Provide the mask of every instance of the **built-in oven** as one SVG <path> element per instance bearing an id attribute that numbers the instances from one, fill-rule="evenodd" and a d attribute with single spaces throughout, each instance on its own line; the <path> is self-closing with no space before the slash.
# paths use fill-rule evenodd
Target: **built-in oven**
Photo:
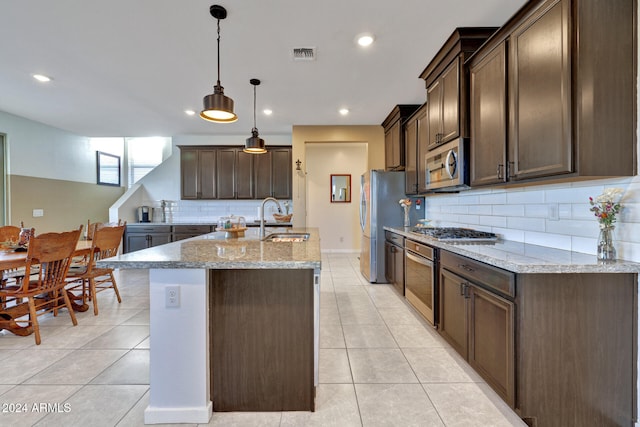
<path id="1" fill-rule="evenodd" d="M 438 299 L 437 292 L 437 274 L 436 270 L 437 262 L 437 250 L 429 246 L 407 239 L 405 239 L 405 296 L 408 302 L 429 322 L 436 327 L 438 322 L 438 316 L 437 303 Z"/>
<path id="2" fill-rule="evenodd" d="M 425 188 L 431 191 L 453 191 L 468 188 L 469 184 L 469 141 L 464 138 L 457 138 L 426 153 L 424 158 L 425 166 Z"/>

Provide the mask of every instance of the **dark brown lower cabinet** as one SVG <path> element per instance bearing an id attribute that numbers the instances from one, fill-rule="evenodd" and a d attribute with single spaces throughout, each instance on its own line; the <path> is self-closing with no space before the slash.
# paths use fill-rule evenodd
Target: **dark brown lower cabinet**
<path id="1" fill-rule="evenodd" d="M 516 274 L 442 250 L 440 268 L 440 317 L 439 332 L 516 412 L 528 425 L 537 427 L 594 426 L 633 426 L 636 418 L 637 399 L 638 295 L 638 275 L 634 273 L 608 273 Z"/>
<path id="2" fill-rule="evenodd" d="M 385 231 L 386 240 L 385 243 L 385 277 L 388 283 L 393 284 L 398 293 L 403 296 L 405 295 L 404 260 L 404 237 L 398 234 L 387 231 Z"/>
<path id="3" fill-rule="evenodd" d="M 313 411 L 315 397 L 314 374 L 314 297 L 313 270 L 211 270 L 210 302 L 211 392 L 214 411 Z"/>
<path id="4" fill-rule="evenodd" d="M 514 303 L 485 290 L 466 279 L 443 268 L 440 274 L 440 333 L 469 363 L 512 408 L 515 402 L 514 367 Z"/>

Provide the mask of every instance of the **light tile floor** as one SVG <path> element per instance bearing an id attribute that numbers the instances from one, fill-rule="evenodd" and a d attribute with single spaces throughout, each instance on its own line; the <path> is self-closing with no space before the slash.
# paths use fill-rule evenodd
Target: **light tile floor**
<path id="1" fill-rule="evenodd" d="M 359 262 L 356 254 L 327 254 L 323 256 L 321 283 L 320 373 L 316 412 L 250 413 L 215 413 L 208 426 L 394 426 L 525 426 L 522 422 L 448 345 L 389 285 L 370 284 L 359 274 Z M 100 315 L 95 317 L 91 311 L 78 314 L 78 326 L 73 327 L 66 312 L 61 312 L 58 317 L 42 316 L 42 345 L 35 346 L 33 336 L 19 337 L 0 331 L 0 426 L 143 426 L 143 411 L 148 403 L 149 318 L 148 301 L 148 273 L 144 270 L 121 270 L 118 276 L 123 302 L 119 305 L 111 291 L 99 293 Z"/>

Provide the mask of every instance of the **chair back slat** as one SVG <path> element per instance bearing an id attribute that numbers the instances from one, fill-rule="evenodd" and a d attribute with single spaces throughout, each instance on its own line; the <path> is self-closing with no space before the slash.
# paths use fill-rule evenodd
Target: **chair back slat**
<path id="1" fill-rule="evenodd" d="M 65 280 L 77 243 L 79 239 L 82 227 L 77 230 L 59 233 L 45 233 L 31 239 L 29 243 L 27 255 L 25 277 L 30 277 L 31 273 L 35 266 L 39 266 L 37 283 L 32 280 L 25 280 L 23 286 L 25 291 L 30 291 L 36 289 L 46 292 L 60 286 Z"/>

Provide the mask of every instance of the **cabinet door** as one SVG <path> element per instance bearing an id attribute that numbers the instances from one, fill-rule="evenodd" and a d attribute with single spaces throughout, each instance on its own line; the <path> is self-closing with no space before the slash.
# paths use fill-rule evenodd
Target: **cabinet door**
<path id="1" fill-rule="evenodd" d="M 476 186 L 502 182 L 506 181 L 506 161 L 507 129 L 506 116 L 506 55 L 504 41 L 476 64 L 472 65 L 470 69 L 470 99 L 471 142 L 470 146 L 471 156 L 470 185 Z"/>
<path id="2" fill-rule="evenodd" d="M 468 361 L 510 406 L 514 408 L 515 400 L 514 365 L 515 361 L 514 348 L 514 304 L 506 300 L 475 286 L 471 286 L 470 294 L 469 349 Z"/>
<path id="3" fill-rule="evenodd" d="M 550 3 L 545 8 L 528 19 L 515 29 L 510 38 L 510 110 L 513 114 L 510 124 L 509 145 L 510 177 L 515 180 L 572 172 L 571 93 L 570 44 L 569 21 L 570 15 L 569 0 L 558 0 Z"/>
<path id="4" fill-rule="evenodd" d="M 460 135 L 460 115 L 459 111 L 460 103 L 459 99 L 460 89 L 460 69 L 459 60 L 457 57 L 445 70 L 441 78 L 442 82 L 442 109 L 441 142 L 446 142 L 456 138 Z"/>
<path id="5" fill-rule="evenodd" d="M 442 80 L 438 79 L 427 89 L 428 121 L 429 126 L 428 135 L 428 148 L 432 150 L 434 148 L 440 143 L 442 132 Z"/>
<path id="6" fill-rule="evenodd" d="M 291 182 L 292 178 L 291 155 L 291 148 L 276 148 L 272 149 L 272 196 L 279 199 L 291 199 L 292 195 L 292 186 Z"/>
<path id="7" fill-rule="evenodd" d="M 254 163 L 255 191 L 255 197 L 258 199 L 263 199 L 272 195 L 272 151 L 269 150 L 265 153 L 255 156 Z"/>
<path id="8" fill-rule="evenodd" d="M 154 233 L 146 235 L 148 236 L 148 246 L 146 247 L 152 247 L 172 242 L 171 241 L 171 233 Z"/>
<path id="9" fill-rule="evenodd" d="M 401 167 L 404 166 L 404 157 L 403 159 L 404 152 L 403 147 L 401 148 L 401 139 L 402 128 L 401 121 L 397 120 L 391 127 L 385 135 L 385 170 L 401 170 Z"/>
<path id="10" fill-rule="evenodd" d="M 216 149 L 201 149 L 198 153 L 198 174 L 199 176 L 198 181 L 199 185 L 198 194 L 198 199 L 214 199 L 217 197 L 216 178 L 215 170 L 216 170 Z"/>
<path id="11" fill-rule="evenodd" d="M 198 163 L 198 151 L 195 149 L 181 149 L 180 153 L 181 183 L 181 199 L 197 199 L 199 190 L 198 179 L 199 170 Z"/>
<path id="12" fill-rule="evenodd" d="M 147 235 L 145 234 L 127 234 L 125 239 L 126 245 L 125 252 L 127 253 L 148 248 Z"/>
<path id="13" fill-rule="evenodd" d="M 428 191 L 426 185 L 426 154 L 429 150 L 428 146 L 429 136 L 429 123 L 427 117 L 427 106 L 425 105 L 422 109 L 417 118 L 418 122 L 418 141 L 417 170 L 418 190 L 419 194 Z"/>
<path id="14" fill-rule="evenodd" d="M 395 276 L 394 268 L 395 264 L 394 249 L 394 245 L 386 241 L 385 242 L 385 278 L 388 283 L 394 283 L 394 274 Z"/>
<path id="15" fill-rule="evenodd" d="M 440 271 L 439 297 L 440 305 L 439 328 L 441 334 L 454 349 L 466 359 L 468 356 L 468 340 L 467 327 L 468 323 L 467 302 L 465 295 L 467 284 L 466 280 L 448 271 L 447 269 L 441 268 Z"/>
<path id="16" fill-rule="evenodd" d="M 405 194 L 417 194 L 417 170 L 418 122 L 416 117 L 412 117 L 405 125 Z"/>
<path id="17" fill-rule="evenodd" d="M 401 295 L 405 294 L 404 266 L 405 256 L 405 251 L 401 248 L 395 246 L 393 253 L 394 259 L 393 263 L 394 267 L 393 283 L 395 288 Z"/>
<path id="18" fill-rule="evenodd" d="M 236 165 L 235 161 L 236 153 L 236 148 L 221 148 L 217 150 L 216 172 L 217 184 L 217 199 L 235 199 L 235 185 Z"/>
<path id="19" fill-rule="evenodd" d="M 236 186 L 235 190 L 237 199 L 250 199 L 254 198 L 253 175 L 253 162 L 256 155 L 254 154 L 246 153 L 241 149 L 237 149 L 236 156 L 236 180 L 235 182 Z"/>

